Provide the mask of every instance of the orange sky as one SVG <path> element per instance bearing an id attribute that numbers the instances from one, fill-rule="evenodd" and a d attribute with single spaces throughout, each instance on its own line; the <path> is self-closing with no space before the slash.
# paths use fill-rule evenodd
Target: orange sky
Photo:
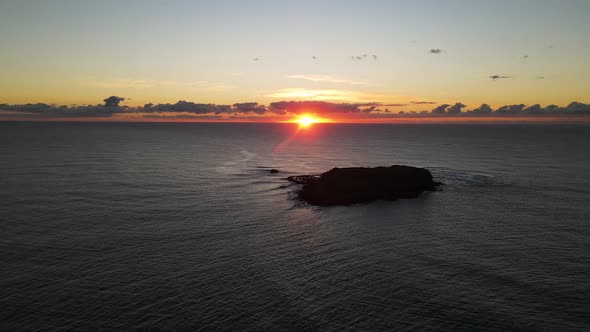
<path id="1" fill-rule="evenodd" d="M 481 122 L 483 118 L 443 120 L 426 116 L 382 120 L 377 117 L 393 118 L 387 113 L 432 111 L 436 106 L 464 104 L 463 112 L 488 104 L 495 110 L 505 105 L 558 105 L 563 108 L 572 102 L 590 103 L 590 64 L 585 55 L 590 53 L 589 1 L 484 1 L 470 2 L 454 0 L 336 2 L 328 1 L 184 1 L 150 2 L 129 0 L 124 2 L 46 1 L 7 1 L 0 5 L 0 39 L 3 43 L 0 55 L 0 104 L 42 103 L 71 106 L 102 104 L 108 96 L 124 96 L 121 106 L 142 107 L 146 104 L 174 104 L 182 100 L 201 104 L 231 105 L 235 103 L 254 102 L 266 105 L 287 101 L 321 101 L 338 104 L 376 104 L 380 111 L 367 116 L 357 110 L 344 114 L 319 111 L 317 115 L 344 122 L 421 121 Z M 245 121 L 274 121 L 276 113 L 226 112 L 206 114 L 178 107 L 164 112 L 116 113 L 108 120 L 84 114 L 84 121 L 188 121 L 222 120 Z M 65 121 L 71 113 L 50 110 L 35 117 L 40 120 L 55 117 Z M 0 120 L 25 119 L 25 115 L 16 116 L 0 110 Z M 494 115 L 494 121 L 512 121 Z"/>

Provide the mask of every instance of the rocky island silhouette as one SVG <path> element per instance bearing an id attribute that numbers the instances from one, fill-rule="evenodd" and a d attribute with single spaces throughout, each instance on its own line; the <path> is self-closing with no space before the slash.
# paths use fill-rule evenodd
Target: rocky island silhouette
<path id="1" fill-rule="evenodd" d="M 405 198 L 415 198 L 425 191 L 434 191 L 442 183 L 434 181 L 431 173 L 427 169 L 401 165 L 394 165 L 389 167 L 380 167 L 368 168 L 364 167 L 334 168 L 319 175 L 299 175 L 287 177 L 289 181 L 303 185 L 298 192 L 298 198 L 308 204 L 320 206 L 343 205 L 370 202 L 378 200 L 395 200 Z"/>

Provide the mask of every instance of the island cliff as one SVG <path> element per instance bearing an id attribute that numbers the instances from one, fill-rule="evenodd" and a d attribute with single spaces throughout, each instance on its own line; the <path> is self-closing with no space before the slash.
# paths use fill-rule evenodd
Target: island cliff
<path id="1" fill-rule="evenodd" d="M 303 185 L 298 194 L 299 199 L 313 205 L 323 206 L 338 205 L 347 205 L 356 203 L 369 202 L 377 200 L 394 200 L 402 198 L 415 198 L 425 191 L 434 191 L 440 183 L 434 181 L 430 172 L 426 169 L 400 165 L 395 165 L 388 167 L 365 168 L 361 167 L 343 168 L 334 168 L 320 175 L 307 175 L 291 176 L 287 180 Z"/>

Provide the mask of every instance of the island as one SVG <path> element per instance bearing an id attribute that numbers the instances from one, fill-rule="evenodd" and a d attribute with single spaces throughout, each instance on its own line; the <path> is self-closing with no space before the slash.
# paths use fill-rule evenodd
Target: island
<path id="1" fill-rule="evenodd" d="M 434 181 L 432 175 L 427 169 L 401 165 L 394 165 L 389 167 L 380 167 L 368 168 L 364 167 L 334 168 L 319 175 L 299 175 L 287 177 L 289 181 L 303 185 L 298 192 L 298 198 L 308 204 L 320 206 L 345 205 L 368 202 L 379 200 L 395 200 L 403 198 L 415 198 L 425 191 L 434 191 L 442 183 Z"/>

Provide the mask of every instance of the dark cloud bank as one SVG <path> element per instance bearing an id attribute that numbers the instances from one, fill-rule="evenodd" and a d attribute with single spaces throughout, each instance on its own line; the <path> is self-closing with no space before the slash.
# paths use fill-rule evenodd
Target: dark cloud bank
<path id="1" fill-rule="evenodd" d="M 539 104 L 529 105 L 521 104 L 505 105 L 493 110 L 487 103 L 467 110 L 467 105 L 459 102 L 454 104 L 441 104 L 430 110 L 418 111 L 397 111 L 409 104 L 357 103 L 337 103 L 321 101 L 285 101 L 275 102 L 265 105 L 254 102 L 237 103 L 229 105 L 196 103 L 182 100 L 172 104 L 148 104 L 138 107 L 130 107 L 121 104 L 126 98 L 117 96 L 112 96 L 105 99 L 103 104 L 78 106 L 61 106 L 41 103 L 33 104 L 20 104 L 14 105 L 0 104 L 0 114 L 4 113 L 12 116 L 20 114 L 41 118 L 46 117 L 63 117 L 67 118 L 80 117 L 109 117 L 115 115 L 122 115 L 133 113 L 145 118 L 196 119 L 235 119 L 268 115 L 280 116 L 307 113 L 323 114 L 327 115 L 336 113 L 357 114 L 367 118 L 399 117 L 466 116 L 476 116 L 561 115 L 590 115 L 590 105 L 578 102 L 573 102 L 564 107 L 553 105 L 543 107 Z M 437 103 L 430 101 L 411 101 L 411 105 L 432 105 Z M 396 107 L 395 111 L 389 110 Z"/>

